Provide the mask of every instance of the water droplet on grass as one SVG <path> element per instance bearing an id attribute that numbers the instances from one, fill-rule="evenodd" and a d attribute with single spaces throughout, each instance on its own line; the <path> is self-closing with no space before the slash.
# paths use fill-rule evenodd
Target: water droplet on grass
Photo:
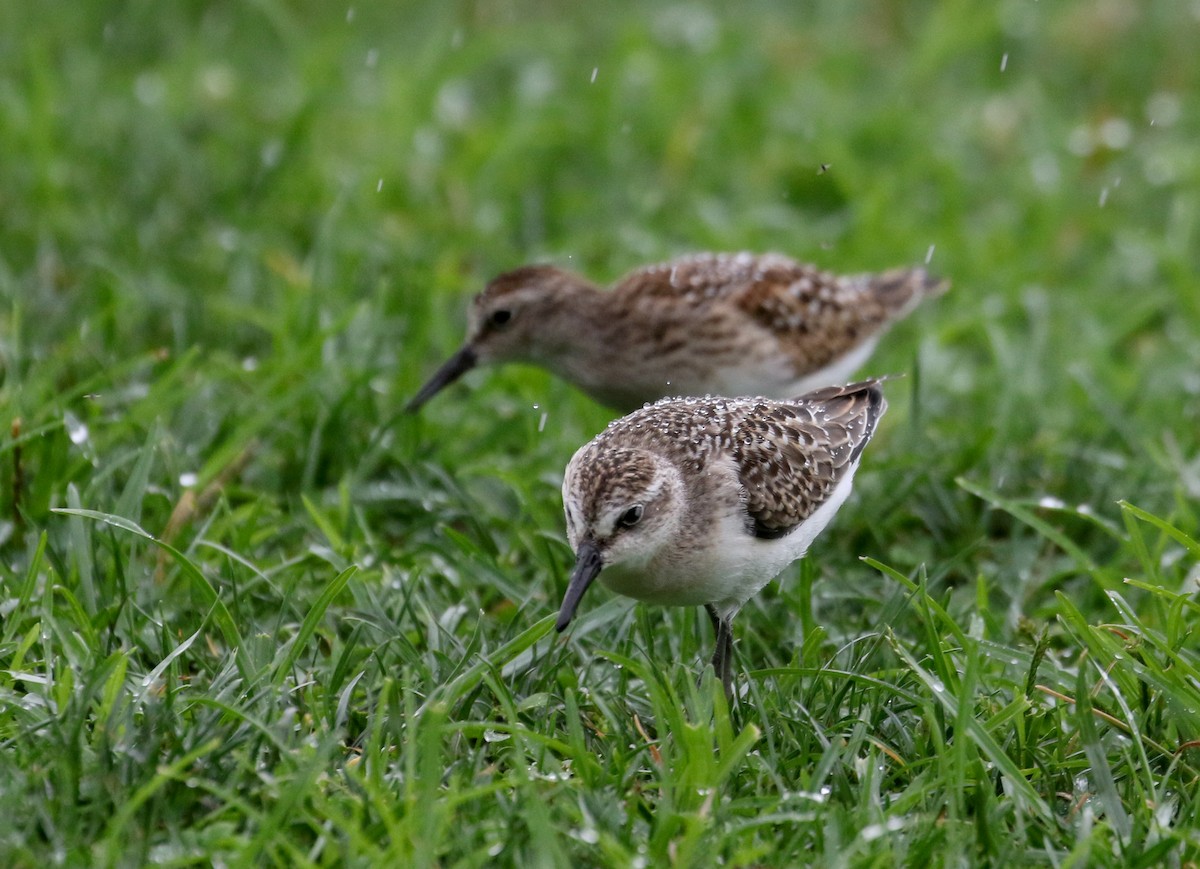
<path id="1" fill-rule="evenodd" d="M 268 168 L 273 167 L 278 164 L 283 154 L 283 143 L 277 139 L 270 139 L 263 144 L 260 149 L 260 159 L 263 166 Z"/>
<path id="2" fill-rule="evenodd" d="M 1132 139 L 1132 128 L 1128 121 L 1123 118 L 1117 117 L 1105 120 L 1101 125 L 1098 132 L 1100 140 L 1104 146 L 1112 150 L 1121 150 L 1127 147 Z"/>
<path id="3" fill-rule="evenodd" d="M 64 413 L 64 427 L 66 430 L 69 438 L 73 444 L 80 445 L 88 441 L 90 433 L 87 425 L 80 420 L 71 412 Z"/>
<path id="4" fill-rule="evenodd" d="M 134 92 L 138 101 L 146 106 L 154 106 L 161 103 L 166 93 L 166 85 L 161 76 L 153 73 L 143 73 L 136 78 L 134 85 Z"/>
<path id="5" fill-rule="evenodd" d="M 1057 161 L 1052 154 L 1044 153 L 1035 157 L 1031 160 L 1030 169 L 1034 182 L 1039 189 L 1048 190 L 1057 187 L 1061 175 Z"/>
<path id="6" fill-rule="evenodd" d="M 904 826 L 904 821 L 900 818 L 893 817 L 888 819 L 884 824 L 872 824 L 865 827 L 861 830 L 860 835 L 865 842 L 869 842 L 879 838 L 887 833 L 901 830 Z"/>
<path id="7" fill-rule="evenodd" d="M 1172 126 L 1178 121 L 1181 115 L 1181 104 L 1178 96 L 1170 92 L 1157 92 L 1148 99 L 1145 111 L 1150 120 L 1151 125 L 1162 127 Z"/>

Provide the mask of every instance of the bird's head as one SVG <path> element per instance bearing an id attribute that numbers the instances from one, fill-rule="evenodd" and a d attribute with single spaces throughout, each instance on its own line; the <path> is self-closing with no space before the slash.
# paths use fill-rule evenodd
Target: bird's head
<path id="1" fill-rule="evenodd" d="M 570 462 L 564 479 L 563 494 L 569 541 L 577 557 L 556 627 L 561 632 L 569 624 L 584 593 L 604 568 L 618 566 L 637 570 L 646 566 L 677 535 L 683 514 L 684 495 L 682 479 L 674 465 L 662 456 L 644 449 L 598 449 L 593 442 L 580 450 Z"/>
<path id="2" fill-rule="evenodd" d="M 551 363 L 570 346 L 573 300 L 591 288 L 576 276 L 552 266 L 539 265 L 523 267 L 500 275 L 492 280 L 473 300 L 468 315 L 467 337 L 463 345 L 429 380 L 407 406 L 410 412 L 415 411 L 438 392 L 479 364 L 518 361 Z"/>

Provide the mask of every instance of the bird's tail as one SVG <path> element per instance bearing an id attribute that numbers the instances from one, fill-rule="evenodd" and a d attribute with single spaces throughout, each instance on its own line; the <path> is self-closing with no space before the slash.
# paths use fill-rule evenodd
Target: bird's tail
<path id="1" fill-rule="evenodd" d="M 882 383 L 893 377 L 887 376 L 872 378 L 847 385 L 825 387 L 810 392 L 796 400 L 821 405 L 827 418 L 838 420 L 856 432 L 851 461 L 855 461 L 873 435 L 877 424 L 888 406 L 883 394 Z"/>
<path id="2" fill-rule="evenodd" d="M 938 296 L 946 292 L 950 287 L 950 281 L 930 274 L 924 267 L 903 267 L 868 276 L 868 281 L 871 291 L 877 300 L 890 312 L 893 319 L 897 319 L 906 315 L 925 298 Z"/>

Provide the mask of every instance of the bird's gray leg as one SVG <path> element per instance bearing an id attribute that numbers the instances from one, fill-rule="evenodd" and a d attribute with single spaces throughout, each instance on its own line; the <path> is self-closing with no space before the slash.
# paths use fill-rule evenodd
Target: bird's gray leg
<path id="1" fill-rule="evenodd" d="M 705 608 L 712 622 L 716 638 L 715 649 L 712 661 L 712 665 L 724 688 L 727 699 L 731 701 L 733 697 L 732 682 L 732 634 L 730 617 L 722 618 L 712 604 L 706 604 Z"/>
<path id="2" fill-rule="evenodd" d="M 719 629 L 720 617 L 714 605 L 710 603 L 705 605 L 705 610 L 709 616 L 715 633 Z"/>

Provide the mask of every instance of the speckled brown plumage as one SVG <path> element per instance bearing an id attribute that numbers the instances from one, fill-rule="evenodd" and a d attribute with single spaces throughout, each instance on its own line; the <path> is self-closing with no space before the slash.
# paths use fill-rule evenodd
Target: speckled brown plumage
<path id="1" fill-rule="evenodd" d="M 745 513 L 747 530 L 761 537 L 779 537 L 794 529 L 826 499 L 869 441 L 886 406 L 877 379 L 850 385 L 824 388 L 788 403 L 763 399 L 693 399 L 663 400 L 615 421 L 589 444 L 578 460 L 588 471 L 579 475 L 579 496 L 586 512 L 594 518 L 594 505 L 618 498 L 644 484 L 652 472 L 631 452 L 635 447 L 664 453 L 690 474 L 691 500 L 701 502 L 710 495 L 706 473 L 712 461 L 731 461 L 741 490 L 739 498 Z"/>
<path id="2" fill-rule="evenodd" d="M 889 324 L 906 315 L 923 297 L 943 291 L 947 286 L 918 267 L 844 278 L 777 254 L 703 254 L 689 256 L 635 270 L 605 292 L 579 276 L 551 266 L 527 266 L 497 276 L 472 303 L 467 341 L 462 350 L 424 387 L 409 407 L 417 407 L 476 362 L 524 361 L 544 366 L 609 405 L 626 411 L 667 395 L 761 395 L 782 399 L 848 378 L 870 353 Z"/>
<path id="3" fill-rule="evenodd" d="M 611 291 L 616 298 L 625 298 L 627 306 L 636 307 L 635 299 L 650 298 L 680 302 L 698 310 L 740 312 L 775 337 L 798 371 L 811 371 L 836 359 L 864 338 L 900 316 L 926 292 L 941 292 L 943 282 L 930 278 L 923 269 L 897 269 L 877 275 L 840 276 L 777 254 L 699 254 L 640 269 L 620 280 Z"/>

